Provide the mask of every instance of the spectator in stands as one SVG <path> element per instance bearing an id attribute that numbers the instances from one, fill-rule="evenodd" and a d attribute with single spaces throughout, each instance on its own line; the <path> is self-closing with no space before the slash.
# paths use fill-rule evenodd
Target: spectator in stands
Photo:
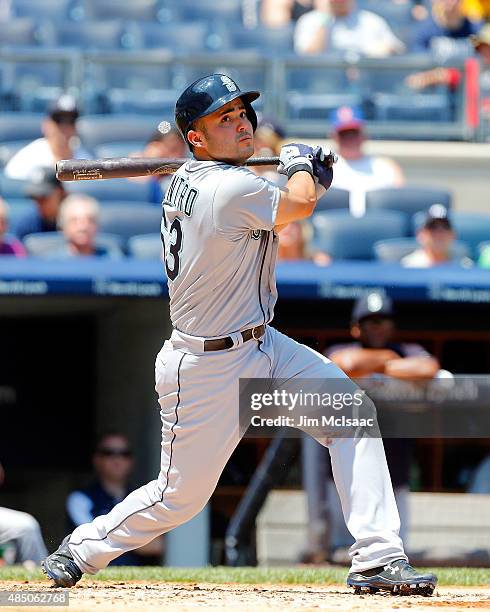
<path id="1" fill-rule="evenodd" d="M 462 0 L 432 0 L 431 14 L 414 28 L 412 52 L 431 52 L 443 59 L 462 52 L 466 54 L 469 49 L 467 41 L 469 36 L 477 32 L 478 26 L 472 22 L 464 15 Z"/>
<path id="2" fill-rule="evenodd" d="M 97 516 L 108 513 L 123 499 L 132 491 L 129 481 L 133 466 L 133 453 L 126 435 L 116 432 L 104 433 L 98 440 L 92 458 L 92 462 L 95 473 L 92 483 L 88 487 L 74 491 L 67 497 L 66 506 L 69 532 L 84 523 L 90 522 Z M 158 563 L 162 552 L 162 538 L 157 538 L 146 546 L 124 554 L 112 561 L 110 565 L 145 565 Z"/>
<path id="3" fill-rule="evenodd" d="M 332 346 L 325 354 L 351 378 L 384 376 L 402 380 L 413 379 L 431 379 L 439 374 L 439 361 L 418 344 L 396 342 L 396 320 L 392 301 L 382 293 L 373 291 L 356 300 L 352 313 L 350 331 L 353 341 Z M 319 480 L 316 474 L 317 470 L 327 472 L 322 463 L 328 461 L 327 453 L 316 441 L 307 436 L 303 440 L 303 480 L 308 499 L 309 527 L 309 549 L 304 556 L 305 561 L 318 560 L 326 557 L 325 542 L 317 537 L 326 533 L 327 529 L 318 525 L 318 518 L 324 514 L 318 505 L 328 506 L 328 526 L 330 533 L 330 554 L 334 560 L 343 561 L 341 550 L 350 545 L 352 540 L 343 524 L 338 496 L 328 494 L 328 502 L 325 497 L 327 491 L 333 491 L 333 487 L 323 485 L 318 491 Z M 408 522 L 408 498 L 413 441 L 408 439 L 384 439 L 385 449 L 401 520 L 401 536 L 405 541 Z M 339 557 L 334 553 L 337 548 Z"/>
<path id="4" fill-rule="evenodd" d="M 480 105 L 480 111 L 483 118 L 490 122 L 490 24 L 486 24 L 481 27 L 477 34 L 470 36 L 470 41 L 480 61 L 479 91 L 473 91 L 471 95 L 479 97 Z M 459 69 L 452 67 L 445 66 L 423 71 L 421 71 L 408 76 L 406 80 L 407 85 L 413 89 L 417 90 L 421 90 L 440 85 L 446 85 L 452 94 L 456 94 L 459 91 L 463 75 Z"/>
<path id="5" fill-rule="evenodd" d="M 162 158 L 172 159 L 185 158 L 188 156 L 188 149 L 180 133 L 176 127 L 165 121 L 163 121 L 150 137 L 141 153 L 135 153 L 131 155 L 137 157 Z M 135 177 L 132 180 L 149 183 L 149 202 L 160 205 L 163 199 L 164 193 L 171 180 L 171 175 L 163 175 L 161 176 Z"/>
<path id="6" fill-rule="evenodd" d="M 380 16 L 372 12 L 358 8 L 355 0 L 314 0 L 314 10 L 305 14 L 298 20 L 295 30 L 295 49 L 298 54 L 316 54 L 324 52 L 337 51 L 350 54 L 354 52 L 363 55 L 373 57 L 384 57 L 404 52 L 404 45 L 395 35 L 385 20 Z"/>
<path id="7" fill-rule="evenodd" d="M 324 266 L 331 263 L 331 257 L 326 253 L 312 249 L 310 245 L 312 234 L 312 229 L 307 220 L 302 221 L 295 221 L 291 222 L 282 229 L 279 234 L 279 241 L 277 257 L 278 261 L 293 261 L 310 260 L 319 265 Z"/>
<path id="8" fill-rule="evenodd" d="M 76 128 L 76 124 L 79 114 L 75 99 L 70 95 L 64 94 L 50 106 L 47 117 L 42 121 L 42 130 L 44 137 L 35 140 L 18 151 L 9 161 L 5 167 L 6 176 L 16 179 L 28 179 L 35 169 L 47 167 L 53 169 L 56 162 L 63 159 L 78 158 L 91 158 L 90 154 L 81 147 Z"/>
<path id="9" fill-rule="evenodd" d="M 98 227 L 99 207 L 98 203 L 94 198 L 81 194 L 72 194 L 65 198 L 60 208 L 58 219 L 58 226 L 62 230 L 67 243 L 60 249 L 51 254 L 53 258 L 62 258 L 92 256 L 110 256 L 108 248 L 96 244 L 96 236 Z"/>
<path id="10" fill-rule="evenodd" d="M 57 227 L 57 216 L 61 202 L 66 194 L 62 184 L 56 177 L 55 171 L 50 168 L 37 168 L 32 173 L 29 182 L 26 187 L 26 195 L 34 200 L 37 205 L 37 210 L 27 214 L 18 221 L 16 229 L 17 236 L 22 239 L 28 234 L 42 232 L 47 232 L 56 231 Z"/>
<path id="11" fill-rule="evenodd" d="M 0 196 L 0 255 L 14 255 L 12 256 L 22 257 L 27 255 L 23 246 L 16 238 L 7 236 L 8 224 L 8 208 L 6 203 Z"/>
<path id="12" fill-rule="evenodd" d="M 33 565 L 39 565 L 48 553 L 42 536 L 40 527 L 37 521 L 34 517 L 27 513 L 3 507 L 0 507 L 0 545 L 12 542 L 15 547 L 15 558 L 13 562 L 18 563 L 22 563 L 29 568 Z M 2 465 L 0 463 L 0 486 L 4 483 L 5 474 Z"/>
<path id="13" fill-rule="evenodd" d="M 313 0 L 262 0 L 260 11 L 260 21 L 264 26 L 272 28 L 279 28 L 288 26 L 291 23 L 297 22 L 299 18 L 313 8 Z"/>
<path id="14" fill-rule="evenodd" d="M 471 266 L 473 262 L 467 257 L 457 257 L 453 252 L 454 243 L 456 238 L 454 230 L 452 228 L 447 209 L 442 204 L 434 204 L 430 208 L 421 227 L 417 230 L 417 240 L 421 246 L 401 259 L 401 265 L 408 268 L 426 268 L 447 263 L 456 263 L 465 267 Z"/>
<path id="15" fill-rule="evenodd" d="M 365 196 L 367 191 L 387 187 L 398 187 L 403 185 L 405 180 L 402 170 L 394 161 L 389 158 L 369 155 L 364 152 L 364 144 L 366 139 L 364 119 L 360 109 L 343 106 L 334 111 L 330 119 L 332 132 L 339 158 L 334 170 L 332 186 L 338 188 L 348 190 L 350 194 L 350 211 L 353 216 L 362 216 L 365 212 Z"/>

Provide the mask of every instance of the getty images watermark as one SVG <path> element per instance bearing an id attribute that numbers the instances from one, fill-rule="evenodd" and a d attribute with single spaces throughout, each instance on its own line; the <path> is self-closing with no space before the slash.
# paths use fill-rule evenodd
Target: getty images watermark
<path id="1" fill-rule="evenodd" d="M 345 378 L 325 379 L 240 379 L 240 433 L 249 437 L 270 437 L 277 433 L 278 428 L 287 428 L 283 435 L 295 438 L 305 432 L 317 438 L 361 437 L 422 438 L 454 437 L 459 438 L 490 437 L 490 376 L 456 376 L 449 379 L 414 380 L 399 380 L 380 376 L 355 381 Z"/>

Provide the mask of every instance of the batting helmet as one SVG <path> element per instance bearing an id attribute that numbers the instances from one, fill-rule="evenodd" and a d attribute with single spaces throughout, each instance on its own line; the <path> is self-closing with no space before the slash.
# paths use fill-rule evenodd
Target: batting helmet
<path id="1" fill-rule="evenodd" d="M 194 121 L 212 113 L 238 97 L 243 101 L 247 116 L 255 130 L 257 126 L 257 117 L 251 103 L 261 95 L 258 91 L 252 91 L 242 92 L 234 81 L 228 76 L 221 74 L 213 74 L 196 80 L 184 91 L 176 102 L 175 113 L 175 121 L 185 140 L 188 144 L 187 135 L 191 128 Z"/>

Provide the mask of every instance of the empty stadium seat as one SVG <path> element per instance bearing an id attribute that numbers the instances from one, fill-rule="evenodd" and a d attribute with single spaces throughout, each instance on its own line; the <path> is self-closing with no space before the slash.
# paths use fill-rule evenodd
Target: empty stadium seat
<path id="1" fill-rule="evenodd" d="M 176 2 L 167 2 L 163 3 L 173 12 L 173 17 L 176 17 L 182 21 L 196 21 L 220 22 L 228 24 L 242 23 L 242 0 L 198 0 L 179 0 Z"/>
<path id="2" fill-rule="evenodd" d="M 162 252 L 163 246 L 160 234 L 153 233 L 151 234 L 138 235 L 130 238 L 128 242 L 128 254 L 136 259 L 149 260 L 162 260 Z"/>
<path id="3" fill-rule="evenodd" d="M 65 238 L 62 232 L 45 232 L 30 234 L 24 237 L 23 242 L 29 255 L 37 257 L 45 257 L 49 258 L 54 256 L 66 243 Z M 120 246 L 120 239 L 116 236 L 101 233 L 96 236 L 95 243 L 97 247 L 102 247 L 107 249 L 109 257 L 114 258 L 122 257 L 122 252 Z"/>
<path id="4" fill-rule="evenodd" d="M 105 233 L 119 235 L 125 244 L 131 236 L 142 234 L 153 233 L 160 231 L 161 218 L 162 214 L 160 208 L 150 204 L 136 204 L 133 206 L 114 206 L 102 207 L 100 212 L 99 223 L 100 230 Z"/>
<path id="5" fill-rule="evenodd" d="M 331 187 L 317 202 L 315 209 L 315 212 L 326 210 L 339 209 L 349 210 L 350 191 Z"/>
<path id="6" fill-rule="evenodd" d="M 136 48 L 149 49 L 165 48 L 173 51 L 192 52 L 190 51 L 201 52 L 204 50 L 217 50 L 224 45 L 224 39 L 219 45 L 216 37 L 209 39 L 211 35 L 210 28 L 208 24 L 204 22 L 192 22 L 164 24 L 158 23 L 149 23 L 143 22 L 128 24 L 128 30 L 134 38 Z M 155 82 L 153 86 L 158 85 Z"/>
<path id="7" fill-rule="evenodd" d="M 144 96 L 141 95 L 141 91 L 136 90 L 112 89 L 107 92 L 107 103 L 112 113 L 149 114 L 171 117 L 174 112 L 175 106 L 175 102 L 179 94 L 178 92 L 163 90 L 145 90 Z"/>
<path id="8" fill-rule="evenodd" d="M 406 217 L 403 213 L 396 211 L 375 211 L 367 213 L 362 217 L 356 218 L 351 216 L 347 210 L 330 210 L 314 213 L 311 219 L 314 230 L 314 236 L 313 243 L 315 248 L 328 253 L 334 260 L 347 259 L 374 259 L 373 245 L 378 241 L 383 239 L 401 237 L 406 236 Z"/>
<path id="9" fill-rule="evenodd" d="M 11 198 L 17 199 L 20 198 L 25 198 L 25 188 L 28 181 L 13 179 L 8 177 L 3 174 L 0 174 L 0 194 L 4 199 L 8 200 Z"/>
<path id="10" fill-rule="evenodd" d="M 260 51 L 266 50 L 275 53 L 288 53 L 293 51 L 293 27 L 273 28 L 258 27 L 256 28 L 234 27 L 226 30 L 228 34 L 230 47 L 236 50 L 241 50 L 254 49 Z"/>
<path id="11" fill-rule="evenodd" d="M 486 241 L 490 236 L 490 214 L 452 211 L 449 215 L 450 220 L 457 239 L 466 243 L 470 250 L 470 258 L 477 259 L 479 254 L 478 249 L 478 245 L 482 242 Z M 413 226 L 415 231 L 420 228 L 424 220 L 424 213 L 417 213 L 413 218 Z"/>
<path id="12" fill-rule="evenodd" d="M 378 121 L 404 121 L 449 122 L 452 120 L 452 112 L 450 99 L 448 93 L 422 94 L 414 95 L 412 91 L 412 95 L 402 94 L 380 93 L 375 93 L 372 97 L 374 108 L 374 118 Z"/>
<path id="13" fill-rule="evenodd" d="M 38 45 L 40 42 L 38 27 L 34 21 L 28 18 L 20 18 L 16 19 L 10 19 L 0 23 L 0 46 L 31 46 Z"/>
<path id="14" fill-rule="evenodd" d="M 118 0 L 79 0 L 79 3 L 83 19 L 94 20 L 102 20 L 113 19 L 155 21 L 157 18 L 157 14 L 159 6 L 159 0 L 129 0 L 124 1 Z"/>
<path id="15" fill-rule="evenodd" d="M 368 191 L 366 195 L 366 210 L 379 210 L 384 209 L 397 210 L 412 215 L 419 211 L 423 211 L 427 210 L 434 204 L 441 204 L 450 209 L 452 201 L 451 193 L 443 189 L 425 187 L 406 186 L 397 188 L 386 188 Z"/>
<path id="16" fill-rule="evenodd" d="M 31 141 L 42 136 L 41 125 L 44 118 L 44 114 L 32 113 L 5 112 L 0 114 L 0 143 L 7 141 Z"/>
<path id="17" fill-rule="evenodd" d="M 288 117 L 292 119 L 314 119 L 327 121 L 334 110 L 342 105 L 358 107 L 362 105 L 362 97 L 357 94 L 350 94 L 346 93 L 340 94 L 304 94 L 297 92 L 291 92 L 288 99 Z"/>
<path id="18" fill-rule="evenodd" d="M 398 262 L 404 257 L 416 249 L 420 246 L 415 238 L 395 238 L 377 241 L 373 246 L 375 255 L 377 260 L 387 263 L 394 263 Z M 470 256 L 470 249 L 467 244 L 461 241 L 456 241 L 453 246 L 453 254 L 459 259 Z"/>
<path id="19" fill-rule="evenodd" d="M 9 231 L 16 235 L 18 222 L 28 214 L 36 211 L 37 208 L 35 203 L 31 200 L 24 198 L 18 198 L 16 199 L 10 198 L 7 200 L 9 209 L 8 215 L 9 221 Z"/>
<path id="20" fill-rule="evenodd" d="M 149 187 L 148 182 L 131 181 L 127 179 L 117 178 L 115 179 L 80 181 L 72 181 L 64 183 L 66 190 L 71 193 L 81 193 L 95 198 L 100 201 L 131 201 L 138 204 L 148 202 L 149 194 Z"/>
<path id="21" fill-rule="evenodd" d="M 45 19 L 56 22 L 74 18 L 73 10 L 76 6 L 76 0 L 11 0 L 11 9 L 13 14 L 17 17 L 28 17 L 36 20 Z"/>
<path id="22" fill-rule="evenodd" d="M 139 140 L 137 141 L 132 141 L 113 143 L 105 143 L 95 147 L 94 152 L 96 158 L 102 158 L 125 157 L 136 152 L 141 152 L 145 145 L 145 140 Z"/>
<path id="23" fill-rule="evenodd" d="M 159 124 L 165 117 L 156 115 L 152 116 L 130 115 L 120 114 L 122 115 L 86 115 L 80 118 L 77 124 L 78 132 L 84 144 L 88 149 L 92 150 L 99 145 L 117 142 L 126 142 L 132 140 L 147 140 L 155 130 Z M 0 135 L 1 133 L 1 114 L 0 116 Z"/>
<path id="24" fill-rule="evenodd" d="M 52 39 L 50 43 L 55 46 L 70 48 L 75 48 L 85 50 L 116 50 L 131 47 L 131 44 L 126 44 L 126 40 L 124 37 L 125 29 L 122 23 L 115 21 L 96 21 L 94 22 L 84 21 L 79 23 L 63 22 L 57 25 L 52 31 Z"/>

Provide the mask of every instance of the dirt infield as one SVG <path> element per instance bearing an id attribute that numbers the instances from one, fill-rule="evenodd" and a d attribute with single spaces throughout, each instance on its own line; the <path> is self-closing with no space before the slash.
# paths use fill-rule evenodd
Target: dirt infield
<path id="1" fill-rule="evenodd" d="M 70 609 L 83 612 L 116 612 L 120 611 L 143 612 L 159 609 L 171 612 L 184 612 L 199 609 L 233 612 L 253 612 L 272 609 L 309 611 L 330 610 L 337 612 L 358 611 L 424 610 L 429 611 L 439 607 L 445 610 L 490 610 L 490 588 L 459 588 L 445 587 L 438 589 L 433 597 L 411 596 L 368 595 L 356 596 L 345 586 L 254 585 L 193 583 L 117 582 L 97 582 L 84 579 L 81 584 L 70 590 Z M 0 591 L 15 591 L 20 592 L 45 591 L 52 594 L 53 590 L 47 582 L 0 581 Z M 34 612 L 47 611 L 60 612 L 64 607 L 22 607 L 21 610 Z M 12 606 L 1 610 L 15 610 Z"/>

